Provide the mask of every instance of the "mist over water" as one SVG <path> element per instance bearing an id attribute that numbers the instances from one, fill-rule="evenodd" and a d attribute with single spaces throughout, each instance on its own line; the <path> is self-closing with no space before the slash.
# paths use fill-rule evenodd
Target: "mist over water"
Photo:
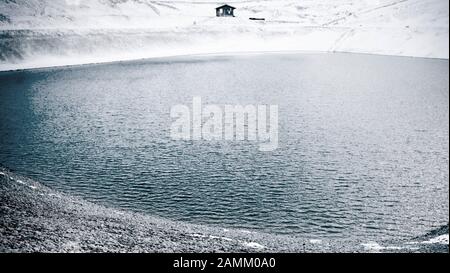
<path id="1" fill-rule="evenodd" d="M 0 73 L 0 164 L 33 178 L 53 188 L 105 204 L 188 222 L 260 230 L 268 232 L 334 238 L 406 238 L 423 233 L 448 222 L 449 106 L 448 60 L 440 60 L 347 54 L 270 54 L 264 55 L 168 58 L 124 63 Z M 200 96 L 205 104 L 279 105 L 279 148 L 272 152 L 260 152 L 256 142 L 173 141 L 170 137 L 170 107 L 177 104 L 191 105 L 193 96 Z"/>

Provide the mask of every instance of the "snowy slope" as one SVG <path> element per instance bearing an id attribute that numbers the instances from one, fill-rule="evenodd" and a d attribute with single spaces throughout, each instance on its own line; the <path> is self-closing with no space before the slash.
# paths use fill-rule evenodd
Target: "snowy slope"
<path id="1" fill-rule="evenodd" d="M 442 58 L 448 58 L 449 3 L 445 0 L 307 0 L 302 1 L 286 0 L 255 0 L 226 2 L 237 8 L 235 18 L 216 18 L 214 8 L 222 2 L 203 0 L 190 1 L 184 0 L 175 1 L 131 0 L 0 0 L 0 70 L 133 59 L 172 55 L 206 53 L 253 51 L 303 50 L 308 51 L 337 51 Z M 248 17 L 265 17 L 266 21 L 250 21 Z"/>

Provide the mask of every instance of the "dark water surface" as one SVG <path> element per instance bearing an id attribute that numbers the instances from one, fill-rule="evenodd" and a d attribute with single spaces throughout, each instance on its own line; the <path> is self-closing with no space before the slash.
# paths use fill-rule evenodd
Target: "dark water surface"
<path id="1" fill-rule="evenodd" d="M 449 206 L 449 79 L 448 60 L 440 60 L 348 54 L 272 54 L 268 55 L 166 58 L 148 61 L 0 73 L 0 164 L 39 181 L 53 188 L 102 203 L 182 221 L 271 232 L 332 238 L 406 238 L 423 233 L 448 222 Z M 225 104 L 279 104 L 279 148 L 272 152 L 259 152 L 257 143 L 244 142 L 173 141 L 170 137 L 170 107 L 176 104 L 192 104 L 192 96 L 201 96 L 204 103 Z"/>

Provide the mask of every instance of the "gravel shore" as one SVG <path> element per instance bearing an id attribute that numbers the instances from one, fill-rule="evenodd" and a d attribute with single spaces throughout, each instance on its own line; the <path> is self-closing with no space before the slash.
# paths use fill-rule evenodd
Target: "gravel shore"
<path id="1" fill-rule="evenodd" d="M 421 238 L 415 238 L 410 242 L 396 243 L 394 247 L 356 242 L 309 240 L 292 236 L 276 235 L 240 230 L 226 229 L 183 223 L 162 219 L 139 213 L 130 212 L 95 204 L 78 198 L 54 191 L 33 180 L 20 176 L 0 167 L 0 252 L 306 252 L 381 252 L 448 252 L 448 225 Z M 426 242 L 440 236 L 447 239 L 447 244 L 443 243 Z"/>

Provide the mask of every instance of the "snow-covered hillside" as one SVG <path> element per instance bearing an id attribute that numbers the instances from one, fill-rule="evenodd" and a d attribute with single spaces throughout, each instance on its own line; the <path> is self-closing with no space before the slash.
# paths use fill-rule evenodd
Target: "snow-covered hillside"
<path id="1" fill-rule="evenodd" d="M 353 52 L 441 58 L 449 58 L 449 5 L 447 0 L 265 0 L 231 1 L 227 3 L 236 7 L 235 18 L 215 18 L 215 8 L 224 2 L 201 0 L 53 0 L 0 0 L 0 70 L 16 69 L 33 67 L 111 61 L 173 55 L 230 52 L 296 50 Z M 266 21 L 251 21 L 248 17 L 264 17 Z"/>

